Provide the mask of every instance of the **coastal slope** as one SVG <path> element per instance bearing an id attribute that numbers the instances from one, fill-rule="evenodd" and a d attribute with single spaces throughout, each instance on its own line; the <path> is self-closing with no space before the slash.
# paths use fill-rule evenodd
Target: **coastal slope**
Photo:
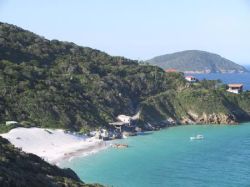
<path id="1" fill-rule="evenodd" d="M 110 128 L 109 123 L 117 121 L 117 116 L 123 114 L 131 116 L 142 110 L 141 116 L 138 125 L 142 128 L 148 129 L 148 120 L 158 122 L 172 117 L 176 124 L 182 121 L 188 114 L 188 110 L 193 104 L 190 100 L 199 101 L 210 110 L 203 108 L 197 109 L 197 112 L 202 112 L 208 115 L 215 113 L 233 117 L 230 123 L 244 121 L 250 119 L 249 112 L 249 93 L 235 95 L 227 94 L 224 85 L 213 85 L 213 81 L 201 81 L 197 86 L 188 84 L 182 73 L 167 73 L 161 68 L 150 65 L 140 64 L 136 61 L 121 57 L 115 57 L 98 50 L 80 46 L 73 43 L 54 40 L 49 40 L 16 26 L 5 23 L 0 23 L 1 38 L 0 43 L 0 104 L 0 131 L 5 133 L 16 125 L 6 125 L 6 121 L 18 121 L 18 127 L 34 127 L 66 129 L 86 133 L 99 127 Z M 224 98 L 223 102 L 214 102 L 211 106 L 209 93 L 217 93 L 211 96 L 215 101 Z M 147 111 L 145 105 L 155 109 L 156 113 Z M 233 106 L 238 108 L 237 112 L 233 110 Z M 156 98 L 156 102 L 152 102 L 151 98 Z"/>
<path id="2" fill-rule="evenodd" d="M 59 41 L 57 40 L 49 40 L 16 26 L 5 23 L 0 23 L 0 31 L 1 35 L 0 46 L 0 123 L 5 124 L 5 121 L 14 120 L 20 122 L 20 126 L 29 127 L 34 126 L 60 128 L 86 132 L 86 129 L 94 129 L 100 126 L 108 125 L 108 122 L 113 122 L 119 114 L 124 114 L 131 115 L 136 112 L 140 102 L 145 98 L 158 93 L 172 86 L 172 82 L 168 80 L 164 72 L 159 68 L 151 66 L 140 66 L 136 61 L 120 57 L 114 57 L 98 50 L 79 46 L 73 43 Z"/>
<path id="3" fill-rule="evenodd" d="M 141 118 L 145 121 L 152 123 L 150 124 L 159 123 L 166 123 L 170 125 L 173 123 L 168 123 L 174 121 L 178 124 L 234 124 L 250 120 L 250 96 L 249 92 L 244 93 L 239 96 L 234 94 L 228 93 L 223 89 L 213 89 L 212 87 L 207 89 L 201 88 L 203 89 L 198 88 L 195 84 L 191 88 L 176 92 L 171 90 L 149 98 L 143 102 L 142 107 Z"/>
<path id="4" fill-rule="evenodd" d="M 155 65 L 167 70 L 168 69 L 175 69 L 180 72 L 189 73 L 237 73 L 248 72 L 248 70 L 242 66 L 239 65 L 231 61 L 216 54 L 207 52 L 206 51 L 192 50 L 186 50 L 188 51 L 183 51 L 170 54 L 163 55 L 155 57 L 147 61 L 150 64 Z"/>

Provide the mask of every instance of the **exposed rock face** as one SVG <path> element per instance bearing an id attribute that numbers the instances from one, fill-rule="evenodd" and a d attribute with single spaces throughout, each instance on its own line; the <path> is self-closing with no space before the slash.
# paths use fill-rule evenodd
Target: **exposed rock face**
<path id="1" fill-rule="evenodd" d="M 221 89 L 215 89 L 209 88 L 205 89 L 194 86 L 191 88 L 186 88 L 177 92 L 173 91 L 166 92 L 150 98 L 145 101 L 142 106 L 141 113 L 142 120 L 147 122 L 151 124 L 164 122 L 165 126 L 171 126 L 168 119 L 173 119 L 176 124 L 236 124 L 242 122 L 250 121 L 250 92 L 245 92 L 239 95 L 235 94 L 228 94 L 225 90 Z"/>
<path id="2" fill-rule="evenodd" d="M 212 113 L 214 114 L 208 114 L 210 115 L 205 114 L 204 113 L 200 119 L 199 117 L 199 121 L 202 122 L 204 121 L 204 123 L 219 124 L 233 124 L 237 123 L 235 116 L 234 116 L 230 114 L 218 114 Z"/>
<path id="3" fill-rule="evenodd" d="M 209 114 L 203 113 L 202 115 L 198 115 L 198 114 L 193 112 L 189 112 L 189 117 L 186 117 L 182 118 L 181 123 L 184 124 L 237 124 L 238 122 L 235 116 L 231 114 L 225 114 L 221 113 L 219 114 L 215 113 Z"/>

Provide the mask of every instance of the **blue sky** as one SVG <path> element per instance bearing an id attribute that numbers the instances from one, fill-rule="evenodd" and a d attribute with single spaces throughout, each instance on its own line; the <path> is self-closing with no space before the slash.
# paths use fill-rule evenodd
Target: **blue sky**
<path id="1" fill-rule="evenodd" d="M 72 41 L 80 45 L 94 48 L 102 50 L 112 55 L 118 55 L 141 60 L 147 59 L 157 55 L 190 49 L 198 49 L 217 53 L 240 64 L 250 64 L 250 0 L 141 0 L 46 0 L 0 0 L 0 21 L 15 24 L 50 39 L 57 39 L 65 41 Z"/>

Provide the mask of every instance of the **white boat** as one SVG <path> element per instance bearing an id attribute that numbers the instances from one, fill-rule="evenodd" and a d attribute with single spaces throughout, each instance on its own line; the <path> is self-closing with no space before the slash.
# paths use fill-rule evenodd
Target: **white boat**
<path id="1" fill-rule="evenodd" d="M 191 137 L 190 136 L 190 140 L 200 140 L 204 139 L 204 136 L 199 134 L 198 135 Z"/>
<path id="2" fill-rule="evenodd" d="M 128 138 L 127 136 L 123 134 L 122 137 L 123 138 L 125 139 Z"/>

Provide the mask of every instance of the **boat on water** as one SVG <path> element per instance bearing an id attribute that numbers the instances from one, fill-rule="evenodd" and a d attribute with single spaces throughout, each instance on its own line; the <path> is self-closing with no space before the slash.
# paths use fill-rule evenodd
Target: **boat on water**
<path id="1" fill-rule="evenodd" d="M 204 139 L 204 136 L 199 134 L 198 135 L 191 137 L 190 136 L 190 140 L 200 140 Z"/>
<path id="2" fill-rule="evenodd" d="M 127 138 L 129 137 L 124 134 L 122 136 L 122 138 L 126 139 Z"/>

